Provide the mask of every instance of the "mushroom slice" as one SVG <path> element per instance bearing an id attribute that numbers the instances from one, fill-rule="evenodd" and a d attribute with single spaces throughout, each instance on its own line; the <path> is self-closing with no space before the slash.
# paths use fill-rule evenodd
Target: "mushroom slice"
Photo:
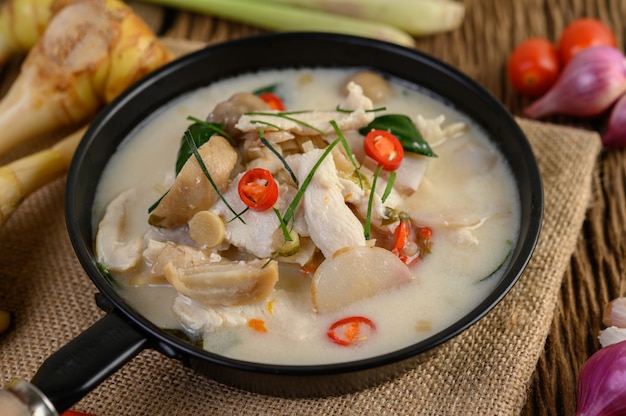
<path id="1" fill-rule="evenodd" d="M 381 75 L 372 71 L 364 70 L 356 73 L 349 77 L 345 84 L 344 83 L 342 92 L 347 93 L 348 91 L 347 86 L 350 82 L 354 82 L 362 87 L 365 96 L 369 97 L 373 103 L 379 103 L 383 102 L 391 97 L 393 93 L 390 83 Z"/>
<path id="2" fill-rule="evenodd" d="M 178 175 L 169 191 L 161 200 L 150 216 L 149 223 L 159 227 L 169 228 L 184 225 L 198 212 L 209 208 L 220 198 L 206 176 L 196 158 L 192 156 L 186 162 Z M 201 146 L 198 151 L 213 181 L 220 190 L 226 188 L 231 173 L 237 160 L 237 153 L 225 138 L 218 136 L 213 136 L 210 140 Z"/>
<path id="3" fill-rule="evenodd" d="M 385 248 L 375 247 L 358 247 L 339 252 L 332 258 L 324 260 L 315 272 L 312 282 L 311 291 L 313 305 L 317 312 L 322 313 L 330 312 L 339 309 L 359 300 L 368 298 L 411 281 L 413 277 L 408 267 L 396 256 Z"/>
<path id="4" fill-rule="evenodd" d="M 135 189 L 129 189 L 120 194 L 107 206 L 105 214 L 99 224 L 95 245 L 98 261 L 104 265 L 108 270 L 121 272 L 126 271 L 137 265 L 141 258 L 144 242 L 142 237 L 128 238 L 125 234 L 126 212 L 129 204 L 131 204 L 135 193 Z"/>
<path id="5" fill-rule="evenodd" d="M 238 138 L 242 132 L 235 127 L 236 123 L 243 114 L 256 111 L 267 111 L 271 109 L 263 100 L 253 93 L 247 92 L 241 92 L 233 95 L 227 100 L 217 104 L 213 111 L 208 115 L 207 120 L 209 122 L 224 124 L 224 129 L 232 138 Z"/>
<path id="6" fill-rule="evenodd" d="M 278 263 L 274 261 L 268 261 L 261 258 L 247 262 L 242 261 L 234 262 L 222 261 L 218 263 L 211 263 L 188 267 L 178 267 L 171 263 L 167 264 L 164 269 L 166 279 L 179 293 L 206 305 L 219 305 L 224 306 L 246 304 L 266 298 L 272 291 L 278 279 Z"/>

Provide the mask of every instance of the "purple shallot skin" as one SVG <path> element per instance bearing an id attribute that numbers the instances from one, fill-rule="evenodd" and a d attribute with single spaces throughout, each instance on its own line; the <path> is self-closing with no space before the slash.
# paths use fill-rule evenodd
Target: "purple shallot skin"
<path id="1" fill-rule="evenodd" d="M 525 109 L 525 114 L 529 117 L 534 119 L 556 114 L 586 117 L 591 117 L 600 114 L 606 110 L 621 96 L 626 92 L 626 58 L 620 50 L 609 46 L 594 46 L 586 49 L 577 54 L 565 68 L 556 82 L 548 92 Z"/>

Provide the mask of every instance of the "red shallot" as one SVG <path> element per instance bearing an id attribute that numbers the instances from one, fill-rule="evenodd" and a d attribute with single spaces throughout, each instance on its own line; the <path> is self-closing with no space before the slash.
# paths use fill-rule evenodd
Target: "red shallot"
<path id="1" fill-rule="evenodd" d="M 574 56 L 550 90 L 539 99 L 526 108 L 525 113 L 529 118 L 540 118 L 548 115 L 557 114 L 587 117 L 598 115 L 610 107 L 626 90 L 626 59 L 621 51 L 613 47 L 607 46 L 594 46 L 586 49 Z"/>
<path id="2" fill-rule="evenodd" d="M 622 95 L 613 108 L 610 115 L 607 125 L 607 130 L 602 137 L 602 142 L 606 148 L 620 148 L 626 146 L 626 95 Z"/>
<path id="3" fill-rule="evenodd" d="M 577 416 L 616 416 L 626 414 L 626 340 L 602 348 L 593 354 L 586 362 L 581 369 L 578 384 L 578 399 Z"/>

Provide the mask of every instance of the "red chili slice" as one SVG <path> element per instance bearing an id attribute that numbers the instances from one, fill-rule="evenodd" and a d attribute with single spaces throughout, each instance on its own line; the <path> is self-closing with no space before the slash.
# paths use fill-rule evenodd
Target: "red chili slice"
<path id="1" fill-rule="evenodd" d="M 402 220 L 397 226 L 395 232 L 395 240 L 393 248 L 390 250 L 402 261 L 408 265 L 413 263 L 423 258 L 430 250 L 432 243 L 432 228 L 423 226 L 412 226 L 410 222 Z"/>
<path id="2" fill-rule="evenodd" d="M 387 171 L 395 171 L 400 165 L 404 156 L 404 150 L 401 143 L 396 136 L 389 132 L 384 130 L 379 130 L 373 129 L 365 136 L 364 149 L 366 154 L 374 160 Z"/>
<path id="3" fill-rule="evenodd" d="M 260 98 L 274 110 L 282 111 L 286 110 L 283 102 L 280 97 L 279 97 L 275 94 L 270 92 L 266 92 L 258 95 L 259 97 Z"/>
<path id="4" fill-rule="evenodd" d="M 342 346 L 351 346 L 364 341 L 374 332 L 376 328 L 374 323 L 370 319 L 360 316 L 352 316 L 340 320 L 332 324 L 327 331 L 328 338 L 335 343 Z"/>
<path id="5" fill-rule="evenodd" d="M 270 172 L 261 168 L 255 168 L 248 171 L 243 175 L 238 184 L 238 192 L 241 199 L 247 207 L 255 211 L 264 211 L 270 209 L 276 202 L 278 198 L 278 187 Z"/>

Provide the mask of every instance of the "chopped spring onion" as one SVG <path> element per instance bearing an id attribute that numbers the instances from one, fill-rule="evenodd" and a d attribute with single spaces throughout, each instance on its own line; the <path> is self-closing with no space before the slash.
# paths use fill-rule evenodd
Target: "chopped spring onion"
<path id="1" fill-rule="evenodd" d="M 366 240 L 370 240 L 371 222 L 371 215 L 373 204 L 373 200 L 375 193 L 375 189 L 377 180 L 382 170 L 382 166 L 378 166 L 374 174 L 369 197 L 368 201 L 367 212 L 364 227 L 364 235 Z"/>
<path id="2" fill-rule="evenodd" d="M 296 177 L 292 169 L 284 158 L 271 144 L 264 136 L 263 130 L 260 130 L 259 134 L 261 142 L 273 153 L 277 156 L 282 163 L 284 167 L 290 175 L 295 184 L 299 186 L 299 182 Z"/>
<path id="3" fill-rule="evenodd" d="M 381 198 L 381 202 L 383 202 L 384 203 L 390 194 L 393 188 L 393 185 L 395 181 L 396 175 L 396 171 L 391 171 L 393 172 L 390 172 L 389 178 L 384 192 Z"/>

